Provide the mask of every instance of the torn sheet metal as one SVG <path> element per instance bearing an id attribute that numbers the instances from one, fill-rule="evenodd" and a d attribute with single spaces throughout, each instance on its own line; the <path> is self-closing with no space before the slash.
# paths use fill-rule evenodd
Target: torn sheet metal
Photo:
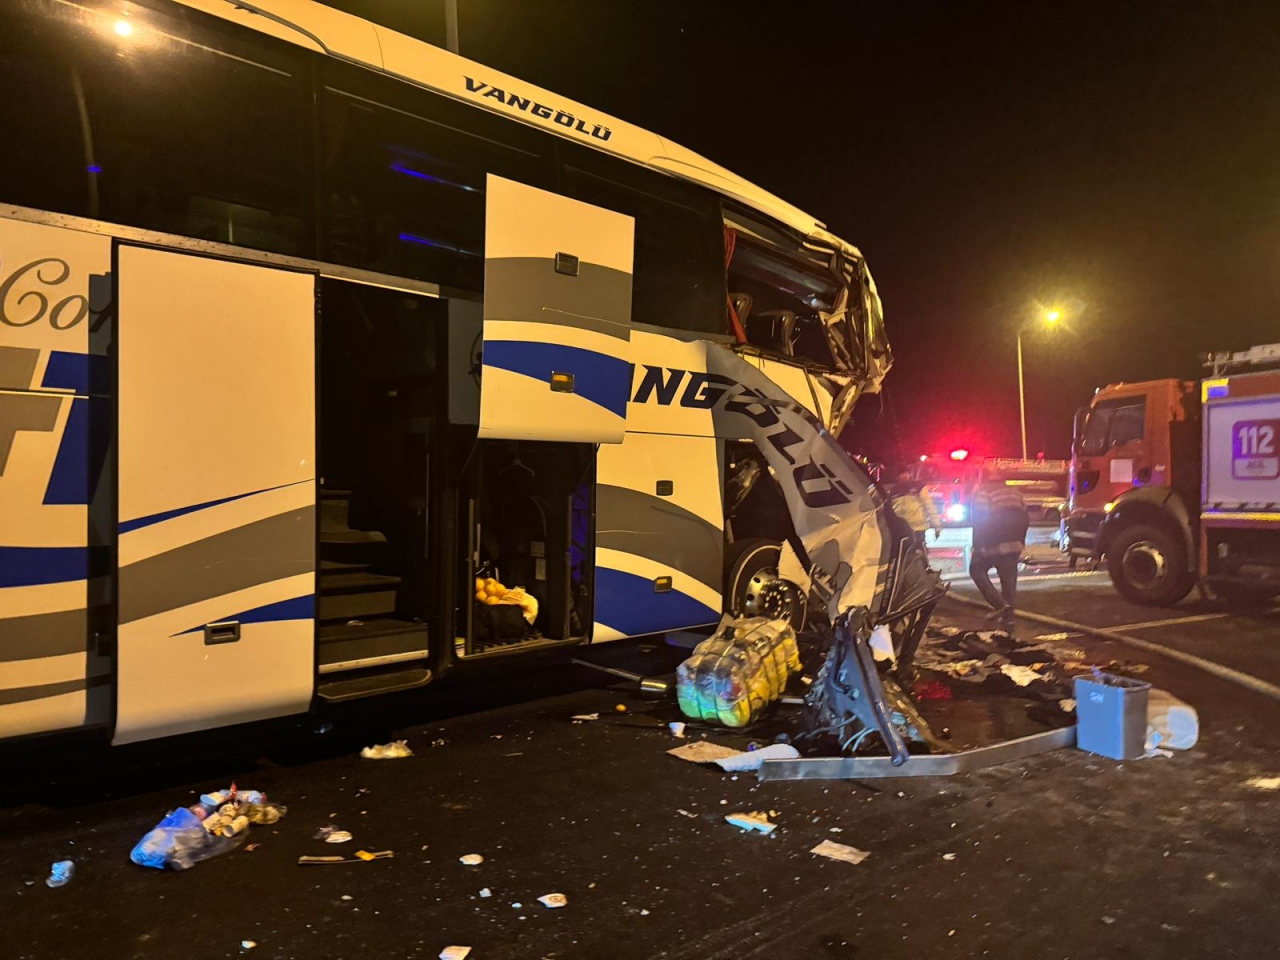
<path id="1" fill-rule="evenodd" d="M 818 421 L 813 414 L 742 357 L 724 346 L 706 343 L 707 386 L 698 399 L 711 408 L 716 436 L 752 440 L 767 462 L 784 495 L 793 526 L 807 554 L 808 568 L 814 570 L 831 619 L 855 607 L 875 609 L 883 589 L 888 560 L 890 536 L 880 509 L 882 501 L 869 477 Z"/>

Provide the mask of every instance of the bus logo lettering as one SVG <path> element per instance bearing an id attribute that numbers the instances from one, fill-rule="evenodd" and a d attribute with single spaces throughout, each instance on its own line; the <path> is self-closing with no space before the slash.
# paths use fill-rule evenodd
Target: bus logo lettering
<path id="1" fill-rule="evenodd" d="M 503 90 L 485 82 L 464 76 L 467 92 L 472 93 L 479 93 L 482 98 L 492 98 L 507 106 L 543 119 L 551 120 L 555 123 L 573 130 L 583 135 L 606 141 L 610 139 L 612 132 L 609 127 L 593 123 L 588 131 L 587 122 L 569 112 L 545 105 Z"/>
<path id="2" fill-rule="evenodd" d="M 88 298 L 80 294 L 73 294 L 58 301 L 50 308 L 50 298 L 37 286 L 54 287 L 61 285 L 70 277 L 71 268 L 67 261 L 52 256 L 32 261 L 18 268 L 0 283 L 0 323 L 14 327 L 31 326 L 47 316 L 49 324 L 54 330 L 65 330 L 73 328 L 89 314 Z M 29 288 L 14 296 L 15 289 L 20 283 Z M 48 271 L 43 268 L 53 265 Z"/>

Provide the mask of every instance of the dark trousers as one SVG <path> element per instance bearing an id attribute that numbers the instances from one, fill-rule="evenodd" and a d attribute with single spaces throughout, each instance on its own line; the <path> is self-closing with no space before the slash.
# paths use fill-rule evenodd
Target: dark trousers
<path id="1" fill-rule="evenodd" d="M 983 597 L 992 608 L 998 610 L 1007 608 L 1011 611 L 1015 602 L 1019 555 L 1015 554 L 1004 554 L 980 556 L 975 552 L 969 568 L 970 575 Z M 1000 580 L 1000 591 L 996 589 L 988 572 L 994 567 Z"/>

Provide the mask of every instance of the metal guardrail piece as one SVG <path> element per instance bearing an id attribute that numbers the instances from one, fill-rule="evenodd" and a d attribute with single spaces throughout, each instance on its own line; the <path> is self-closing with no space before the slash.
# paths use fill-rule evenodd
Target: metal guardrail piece
<path id="1" fill-rule="evenodd" d="M 913 755 L 900 766 L 894 766 L 891 757 L 843 757 L 767 760 L 762 763 L 759 773 L 759 780 L 842 779 L 866 779 L 923 776 L 950 776 L 1028 757 L 1060 748 L 1074 746 L 1076 742 L 1076 726 L 1068 726 L 948 755 Z"/>

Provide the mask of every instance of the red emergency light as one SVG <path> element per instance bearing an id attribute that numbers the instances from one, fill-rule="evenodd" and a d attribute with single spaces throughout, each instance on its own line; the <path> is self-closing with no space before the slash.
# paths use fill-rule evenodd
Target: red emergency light
<path id="1" fill-rule="evenodd" d="M 949 455 L 951 460 L 959 462 L 967 459 L 970 452 L 966 449 L 961 448 L 951 451 Z"/>

